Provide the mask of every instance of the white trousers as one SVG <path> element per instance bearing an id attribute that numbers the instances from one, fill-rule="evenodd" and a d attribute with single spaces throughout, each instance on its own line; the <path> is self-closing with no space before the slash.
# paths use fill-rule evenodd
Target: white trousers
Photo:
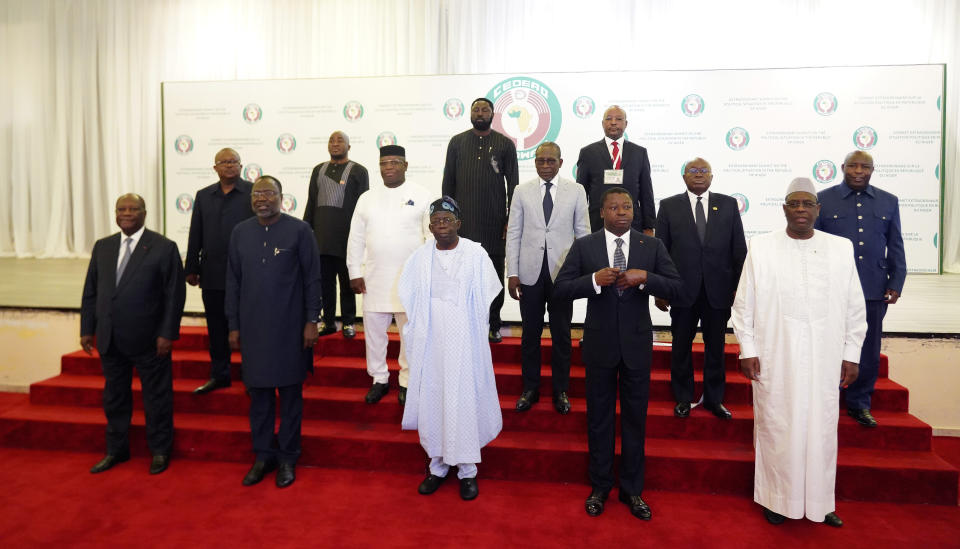
<path id="1" fill-rule="evenodd" d="M 391 320 L 395 318 L 398 329 L 401 333 L 399 359 L 400 370 L 398 380 L 400 387 L 408 387 L 409 369 L 405 354 L 405 348 L 402 333 L 403 327 L 407 321 L 407 315 L 403 312 L 377 312 L 363 310 L 363 323 L 366 352 L 367 372 L 373 379 L 373 383 L 388 383 L 389 375 L 386 359 L 388 342 L 388 330 Z"/>
<path id="2" fill-rule="evenodd" d="M 443 462 L 442 458 L 438 457 L 432 457 L 429 466 L 430 473 L 439 477 L 446 477 L 450 468 L 451 464 L 447 464 Z M 452 464 L 457 465 L 458 469 L 457 475 L 459 479 L 470 478 L 476 478 L 478 469 L 475 463 Z"/>

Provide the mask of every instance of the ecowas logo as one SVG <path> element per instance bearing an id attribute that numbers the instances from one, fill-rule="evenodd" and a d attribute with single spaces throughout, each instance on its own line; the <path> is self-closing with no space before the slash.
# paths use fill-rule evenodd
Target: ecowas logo
<path id="1" fill-rule="evenodd" d="M 506 79 L 497 84 L 486 95 L 494 104 L 493 129 L 511 138 L 516 144 L 518 160 L 533 159 L 537 145 L 545 141 L 554 141 L 559 133 L 562 121 L 562 112 L 558 101 L 552 90 L 543 83 L 533 78 L 519 76 Z"/>
<path id="2" fill-rule="evenodd" d="M 681 109 L 684 115 L 691 117 L 695 117 L 699 116 L 703 113 L 705 106 L 703 98 L 696 94 L 690 94 L 683 98 L 681 105 Z"/>
<path id="3" fill-rule="evenodd" d="M 826 92 L 822 92 L 814 98 L 813 106 L 818 115 L 829 116 L 836 112 L 838 105 L 837 98 L 832 93 Z"/>
<path id="4" fill-rule="evenodd" d="M 744 195 L 740 193 L 734 193 L 729 196 L 734 198 L 737 202 L 739 212 L 742 217 L 749 209 L 749 202 L 748 198 Z"/>
<path id="5" fill-rule="evenodd" d="M 378 149 L 390 145 L 396 145 L 398 142 L 397 136 L 393 132 L 389 131 L 383 131 L 376 137 L 376 142 Z"/>
<path id="6" fill-rule="evenodd" d="M 182 155 L 186 155 L 190 153 L 193 149 L 194 145 L 193 141 L 191 137 L 187 135 L 180 135 L 175 139 L 174 146 L 177 153 Z"/>
<path id="7" fill-rule="evenodd" d="M 263 171 L 259 165 L 254 163 L 245 166 L 243 170 L 243 176 L 246 180 L 250 181 L 254 181 L 263 175 Z"/>
<path id="8" fill-rule="evenodd" d="M 829 183 L 833 181 L 837 174 L 837 169 L 835 164 L 829 160 L 820 160 L 813 165 L 813 175 L 816 181 L 823 184 Z"/>
<path id="9" fill-rule="evenodd" d="M 740 151 L 744 149 L 748 146 L 750 139 L 748 131 L 741 127 L 734 127 L 727 132 L 725 138 L 726 143 L 729 148 L 735 151 Z"/>
<path id="10" fill-rule="evenodd" d="M 283 212 L 288 213 L 295 211 L 297 207 L 297 201 L 294 195 L 285 192 L 282 196 L 280 207 Z"/>
<path id="11" fill-rule="evenodd" d="M 464 113 L 464 104 L 459 98 L 451 98 L 446 100 L 443 106 L 443 115 L 449 120 L 458 120 Z"/>
<path id="12" fill-rule="evenodd" d="M 876 131 L 872 128 L 868 126 L 862 126 L 855 131 L 853 135 L 853 140 L 856 147 L 860 150 L 870 150 L 876 145 L 878 138 Z"/>
<path id="13" fill-rule="evenodd" d="M 243 112 L 243 120 L 249 124 L 254 124 L 258 122 L 262 119 L 262 110 L 260 106 L 256 104 L 252 103 L 245 106 Z"/>
<path id="14" fill-rule="evenodd" d="M 342 112 L 345 119 L 351 122 L 359 121 L 364 115 L 364 110 L 363 106 L 360 102 L 351 100 L 347 102 L 343 108 Z"/>
<path id="15" fill-rule="evenodd" d="M 573 114 L 579 118 L 586 119 L 593 115 L 596 109 L 595 102 L 591 97 L 585 96 L 581 96 L 574 100 L 573 107 Z"/>
<path id="16" fill-rule="evenodd" d="M 284 133 L 277 137 L 276 145 L 277 149 L 283 154 L 287 154 L 291 153 L 295 150 L 297 145 L 295 137 L 289 133 Z"/>
<path id="17" fill-rule="evenodd" d="M 193 197 L 186 193 L 178 195 L 175 201 L 175 206 L 178 212 L 182 214 L 187 214 L 191 212 L 193 207 L 194 201 Z"/>

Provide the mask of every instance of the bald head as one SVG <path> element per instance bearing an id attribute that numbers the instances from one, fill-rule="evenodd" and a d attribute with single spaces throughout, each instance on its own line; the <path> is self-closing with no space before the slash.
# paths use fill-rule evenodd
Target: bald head
<path id="1" fill-rule="evenodd" d="M 602 126 L 604 130 L 605 136 L 613 140 L 619 140 L 623 135 L 627 126 L 627 116 L 625 111 L 617 105 L 612 105 L 605 110 L 602 122 Z"/>
<path id="2" fill-rule="evenodd" d="M 128 193 L 120 196 L 117 200 L 115 207 L 116 223 L 126 237 L 132 235 L 143 228 L 146 214 L 145 201 L 140 195 L 132 193 Z"/>
<path id="3" fill-rule="evenodd" d="M 328 152 L 330 155 L 332 162 L 336 164 L 344 163 L 348 161 L 348 153 L 350 148 L 349 137 L 343 132 L 338 130 L 333 132 L 330 136 L 328 142 Z"/>
<path id="4" fill-rule="evenodd" d="M 864 191 L 870 182 L 874 168 L 874 162 L 872 157 L 868 152 L 857 150 L 846 155 L 842 168 L 844 175 L 844 182 L 852 189 L 856 191 Z"/>
<path id="5" fill-rule="evenodd" d="M 221 185 L 228 187 L 232 186 L 240 179 L 241 163 L 240 155 L 233 148 L 222 148 L 215 156 L 214 170 L 218 175 Z"/>

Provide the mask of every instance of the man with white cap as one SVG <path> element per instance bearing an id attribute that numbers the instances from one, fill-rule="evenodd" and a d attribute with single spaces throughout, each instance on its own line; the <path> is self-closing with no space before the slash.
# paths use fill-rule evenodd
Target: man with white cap
<path id="1" fill-rule="evenodd" d="M 732 323 L 741 347 L 740 370 L 752 382 L 755 421 L 754 442 L 756 455 L 753 499 L 763 507 L 766 520 L 778 525 L 788 518 L 805 518 L 839 528 L 843 523 L 834 511 L 840 385 L 847 387 L 858 376 L 858 363 L 867 327 L 865 305 L 850 240 L 813 230 L 820 209 L 814 185 L 808 178 L 794 179 L 786 190 L 783 208 L 787 223 L 786 231 L 776 231 L 751 238 L 732 311 Z"/>

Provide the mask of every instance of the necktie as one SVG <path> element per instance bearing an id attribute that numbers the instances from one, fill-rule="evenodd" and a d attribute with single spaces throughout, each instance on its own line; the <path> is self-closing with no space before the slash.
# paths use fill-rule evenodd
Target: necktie
<path id="1" fill-rule="evenodd" d="M 133 241 L 132 237 L 128 237 L 124 240 L 125 250 L 123 256 L 119 265 L 117 269 L 116 276 L 116 284 L 118 285 L 125 270 L 129 262 L 132 252 L 131 245 Z"/>
<path id="2" fill-rule="evenodd" d="M 702 196 L 698 196 L 695 213 L 695 220 L 697 232 L 701 244 L 703 244 L 706 236 L 706 226 L 707 224 L 703 207 Z"/>
<path id="3" fill-rule="evenodd" d="M 549 223 L 550 218 L 552 213 L 553 205 L 553 200 L 550 193 L 550 190 L 553 184 L 550 182 L 545 182 L 545 191 L 543 199 L 543 210 L 545 223 Z"/>
<path id="4" fill-rule="evenodd" d="M 621 271 L 626 270 L 626 262 L 622 247 L 624 241 L 620 238 L 616 238 L 615 241 L 617 247 L 614 253 L 614 263 L 613 267 Z M 617 289 L 618 296 L 622 296 L 624 290 Z"/>
<path id="5" fill-rule="evenodd" d="M 612 141 L 612 157 L 613 165 L 614 169 L 621 169 L 621 161 L 619 149 L 617 141 Z"/>

